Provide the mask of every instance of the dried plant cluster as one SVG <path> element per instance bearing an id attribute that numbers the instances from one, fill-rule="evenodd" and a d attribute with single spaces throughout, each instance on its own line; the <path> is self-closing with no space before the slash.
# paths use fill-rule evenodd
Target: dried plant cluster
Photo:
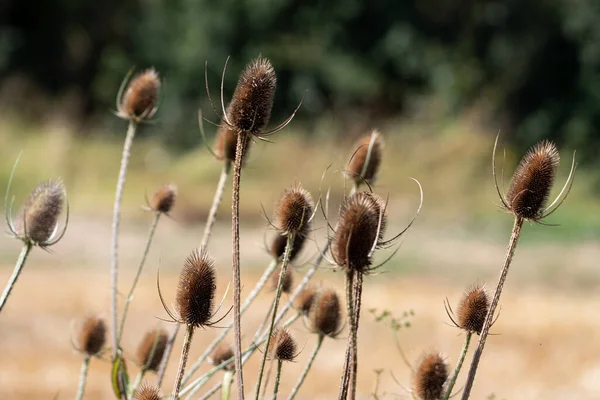
<path id="1" fill-rule="evenodd" d="M 300 393 L 324 341 L 344 337 L 347 342 L 345 354 L 339 354 L 340 375 L 339 400 L 356 399 L 358 390 L 358 349 L 361 308 L 372 301 L 362 296 L 365 277 L 371 275 L 396 253 L 398 240 L 412 226 L 423 205 L 423 192 L 419 181 L 420 203 L 414 217 L 400 233 L 386 239 L 388 202 L 385 195 L 377 194 L 374 186 L 384 160 L 382 135 L 375 130 L 360 138 L 352 150 L 343 174 L 352 185 L 349 193 L 343 191 L 335 222 L 327 215 L 329 195 L 314 201 L 312 195 L 300 183 L 285 189 L 274 207 L 269 243 L 264 246 L 271 262 L 242 303 L 242 288 L 251 288 L 251 282 L 241 282 L 239 203 L 242 167 L 252 140 L 263 140 L 285 128 L 292 121 L 297 109 L 277 127 L 268 129 L 277 81 L 274 68 L 267 58 L 259 56 L 242 71 L 229 104 L 225 104 L 222 81 L 218 129 L 211 152 L 223 165 L 202 237 L 198 237 L 198 246 L 183 262 L 176 291 L 173 310 L 168 306 L 157 278 L 157 294 L 173 328 L 152 327 L 141 337 L 136 351 L 122 348 L 128 312 L 161 216 L 170 214 L 176 204 L 177 191 L 174 185 L 161 185 L 146 203 L 146 210 L 153 216 L 146 243 L 121 312 L 118 299 L 118 240 L 121 202 L 132 143 L 139 124 L 149 121 L 158 110 L 161 82 L 158 72 L 151 68 L 124 80 L 117 96 L 117 115 L 129 121 L 116 188 L 111 249 L 111 323 L 95 315 L 82 320 L 73 339 L 73 345 L 83 358 L 76 399 L 83 399 L 90 360 L 94 358 L 108 358 L 111 364 L 110 384 L 117 399 L 157 400 L 164 398 L 163 391 L 171 398 L 208 398 L 219 393 L 222 400 L 230 399 L 234 379 L 238 398 L 278 398 L 282 380 L 291 380 L 283 362 L 299 362 L 299 347 L 290 329 L 299 318 L 313 338 L 312 350 L 288 398 L 293 399 Z M 401 358 L 413 372 L 411 389 L 406 389 L 415 398 L 423 400 L 446 400 L 454 395 L 453 391 L 473 337 L 479 337 L 462 394 L 463 400 L 468 399 L 488 334 L 497 316 L 496 310 L 525 220 L 540 223 L 563 203 L 571 188 L 575 164 L 573 159 L 570 175 L 556 199 L 547 206 L 559 163 L 559 155 L 554 143 L 544 141 L 534 146 L 521 160 L 504 195 L 498 186 L 495 162 L 497 139 L 492 158 L 494 182 L 504 209 L 514 216 L 514 225 L 499 281 L 494 292 L 479 284 L 469 287 L 454 310 L 447 298 L 445 304 L 449 319 L 466 339 L 453 369 L 447 359 L 436 351 L 427 351 L 413 367 L 402 352 Z M 23 248 L 0 301 L 2 311 L 32 248 L 36 246 L 46 248 L 58 242 L 64 235 L 68 222 L 66 191 L 61 180 L 49 180 L 35 188 L 13 221 L 8 191 L 5 200 L 5 212 L 10 233 L 23 242 Z M 217 265 L 209 255 L 211 235 L 229 175 L 232 171 L 232 302 L 225 295 L 217 306 Z M 343 273 L 346 286 L 343 295 L 324 285 L 311 282 L 315 272 L 327 261 Z M 325 243 L 302 277 L 292 267 L 312 237 L 326 231 Z M 240 318 L 260 295 L 272 297 L 272 305 L 264 313 L 264 322 L 257 328 Z M 171 390 L 163 383 L 180 328 L 186 331 Z M 253 356 L 261 359 L 254 391 L 251 395 L 244 385 L 244 365 Z M 197 359 L 189 360 L 195 331 L 208 338 L 220 331 Z M 315 215 L 319 209 L 323 213 L 325 229 L 313 228 Z M 272 394 L 267 393 L 273 364 L 276 368 Z M 392 318 L 392 331 L 397 332 L 406 323 Z M 215 374 L 223 378 L 212 388 L 205 387 Z M 59 220 L 63 213 L 67 215 L 64 228 L 59 230 Z M 199 111 L 200 130 L 204 138 L 203 117 Z M 132 367 L 139 371 L 136 379 L 131 379 Z M 388 313 L 376 317 L 376 321 L 386 320 Z M 148 325 L 154 324 L 153 316 L 148 316 Z M 9 189 L 15 171 L 14 167 L 9 182 Z"/>

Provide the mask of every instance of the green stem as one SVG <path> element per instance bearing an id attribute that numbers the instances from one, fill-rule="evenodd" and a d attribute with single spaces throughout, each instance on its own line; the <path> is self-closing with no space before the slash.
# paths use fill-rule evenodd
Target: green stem
<path id="1" fill-rule="evenodd" d="M 186 336 L 185 335 L 181 356 L 174 388 L 171 399 L 176 400 L 179 398 L 179 393 L 181 388 L 181 384 L 187 361 L 191 344 L 192 337 L 194 332 L 194 327 L 191 325 L 187 325 Z"/>
<path id="2" fill-rule="evenodd" d="M 317 343 L 310 357 L 304 370 L 299 378 L 290 395 L 287 400 L 293 400 L 297 394 L 304 381 L 308 374 L 321 347 L 324 337 L 323 335 L 318 335 Z"/>
<path id="3" fill-rule="evenodd" d="M 200 248 L 206 248 L 210 240 L 212 230 L 215 224 L 219 206 L 222 200 L 223 195 L 228 176 L 231 168 L 231 161 L 226 161 L 221 172 L 218 184 L 215 193 L 209 214 L 207 220 Z"/>
<path id="4" fill-rule="evenodd" d="M 350 327 L 350 333 L 348 336 L 348 341 L 345 358 L 343 373 L 340 388 L 339 400 L 345 400 L 347 397 L 351 367 L 352 353 L 352 344 L 354 329 L 354 309 L 353 292 L 354 274 L 353 270 L 348 270 L 346 277 L 346 291 L 347 313 L 348 313 L 347 317 Z"/>
<path id="5" fill-rule="evenodd" d="M 117 321 L 118 322 L 117 310 L 118 274 L 118 238 L 120 218 L 120 211 L 127 171 L 128 164 L 131 152 L 132 143 L 136 133 L 137 125 L 136 121 L 130 120 L 124 144 L 119 174 L 116 188 L 116 192 L 113 213 L 111 251 L 111 302 L 113 349 L 113 359 L 116 359 L 118 350 Z"/>
<path id="6" fill-rule="evenodd" d="M 0 312 L 1 312 L 8 299 L 15 284 L 26 262 L 28 256 L 33 246 L 33 245 L 30 241 L 26 241 L 23 246 L 18 259 L 13 270 L 13 272 L 4 290 L 0 299 Z"/>
<path id="7" fill-rule="evenodd" d="M 279 359 L 277 362 L 277 369 L 273 395 L 273 400 L 277 399 L 280 382 L 282 366 L 283 362 Z"/>
<path id="8" fill-rule="evenodd" d="M 81 368 L 78 389 L 76 397 L 76 400 L 82 400 L 84 395 L 86 382 L 87 380 L 87 374 L 90 358 L 90 356 L 86 354 L 84 357 Z"/>
<path id="9" fill-rule="evenodd" d="M 452 391 L 457 379 L 463 363 L 467 353 L 472 335 L 472 331 L 468 331 L 466 334 L 465 340 L 456 366 L 453 372 L 446 390 L 443 400 L 447 400 L 450 399 Z"/>
<path id="10" fill-rule="evenodd" d="M 233 372 L 231 371 L 226 371 L 223 376 L 222 383 L 221 396 L 221 400 L 229 400 L 230 396 L 230 391 L 231 385 L 233 378 Z"/>

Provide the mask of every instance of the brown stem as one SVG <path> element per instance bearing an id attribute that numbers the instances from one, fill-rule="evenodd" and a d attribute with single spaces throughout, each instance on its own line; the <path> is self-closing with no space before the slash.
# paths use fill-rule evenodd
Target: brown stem
<path id="1" fill-rule="evenodd" d="M 354 299 L 355 303 L 354 310 L 354 327 L 352 342 L 352 367 L 350 383 L 349 394 L 350 399 L 354 400 L 356 395 L 357 372 L 358 358 L 358 347 L 357 345 L 358 341 L 357 336 L 358 338 L 359 320 L 360 316 L 362 293 L 363 277 L 362 273 L 358 273 L 355 280 L 354 287 Z"/>
<path id="2" fill-rule="evenodd" d="M 353 296 L 354 270 L 348 269 L 346 276 L 346 289 L 347 315 L 350 327 L 350 332 L 348 336 L 348 342 L 346 350 L 344 367 L 338 400 L 345 400 L 347 397 L 349 383 L 351 370 L 351 362 L 353 358 L 352 351 L 352 340 L 354 329 L 354 305 Z"/>
<path id="3" fill-rule="evenodd" d="M 469 398 L 479 363 L 481 358 L 488 334 L 490 328 L 492 324 L 496 308 L 499 302 L 500 297 L 507 275 L 520 235 L 523 223 L 523 218 L 516 216 L 504 263 L 498 284 L 481 333 L 478 345 L 473 357 L 462 397 L 462 400 L 466 400 Z"/>
<path id="4" fill-rule="evenodd" d="M 187 325 L 186 337 L 185 335 L 179 366 L 176 379 L 171 399 L 174 400 L 178 400 L 179 392 L 181 388 L 181 384 L 188 358 L 190 349 L 192 336 L 193 336 L 194 328 L 192 325 Z"/>

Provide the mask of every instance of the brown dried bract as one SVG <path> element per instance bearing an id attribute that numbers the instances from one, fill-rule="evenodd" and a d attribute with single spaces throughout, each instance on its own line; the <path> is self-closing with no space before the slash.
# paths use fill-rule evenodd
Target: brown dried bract
<path id="1" fill-rule="evenodd" d="M 95 316 L 88 316 L 83 322 L 79 331 L 77 343 L 77 350 L 90 356 L 96 355 L 101 352 L 106 340 L 106 324 L 102 318 Z"/>
<path id="2" fill-rule="evenodd" d="M 491 303 L 491 299 L 484 286 L 477 285 L 470 288 L 466 291 L 457 308 L 457 323 L 459 327 L 467 331 L 473 332 L 480 334 L 482 329 Z"/>
<path id="3" fill-rule="evenodd" d="M 339 333 L 341 322 L 341 309 L 339 297 L 335 291 L 331 289 L 324 289 L 316 298 L 316 302 L 311 309 L 309 316 L 312 330 L 320 335 L 334 337 Z"/>
<path id="4" fill-rule="evenodd" d="M 155 329 L 146 333 L 143 338 L 138 347 L 136 355 L 138 364 L 150 371 L 158 371 L 165 351 L 168 340 L 168 333 L 163 329 Z"/>
<path id="5" fill-rule="evenodd" d="M 440 400 L 444 393 L 444 387 L 449 375 L 447 365 L 439 353 L 432 352 L 425 354 L 415 371 L 413 389 L 414 393 L 420 400 Z"/>
<path id="6" fill-rule="evenodd" d="M 297 355 L 297 346 L 295 341 L 287 329 L 276 329 L 272 334 L 268 352 L 271 357 L 281 361 L 294 361 Z"/>
<path id="7" fill-rule="evenodd" d="M 177 194 L 177 188 L 173 185 L 169 184 L 161 187 L 155 192 L 150 203 L 150 207 L 153 211 L 162 213 L 167 214 L 171 211 L 175 203 L 176 198 Z"/>
<path id="8" fill-rule="evenodd" d="M 365 181 L 370 184 L 374 182 L 380 167 L 382 156 L 383 142 L 379 133 L 375 129 L 371 134 L 363 137 L 358 142 L 356 148 L 352 156 L 347 169 L 348 176 L 355 181 L 356 185 L 359 185 Z"/>
<path id="9" fill-rule="evenodd" d="M 280 232 L 284 235 L 303 233 L 309 229 L 310 221 L 314 207 L 314 203 L 309 192 L 299 185 L 285 190 L 275 208 L 275 224 Z"/>
<path id="10" fill-rule="evenodd" d="M 215 366 L 219 366 L 224 362 L 233 358 L 234 354 L 232 347 L 226 343 L 222 343 L 216 347 L 210 357 L 210 362 Z M 234 370 L 234 363 L 230 363 L 226 368 L 228 370 Z"/>
<path id="11" fill-rule="evenodd" d="M 161 82 L 158 73 L 153 67 L 140 73 L 130 81 L 126 90 L 119 103 L 118 114 L 121 118 L 134 120 L 138 122 L 152 117 L 156 110 Z"/>

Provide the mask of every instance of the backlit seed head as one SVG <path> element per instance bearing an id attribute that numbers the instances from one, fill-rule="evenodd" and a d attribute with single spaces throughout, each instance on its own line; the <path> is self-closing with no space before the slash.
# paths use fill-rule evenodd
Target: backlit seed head
<path id="1" fill-rule="evenodd" d="M 196 249 L 185 261 L 184 266 L 180 274 L 176 297 L 176 301 L 177 311 L 183 323 L 191 326 L 198 327 L 210 325 L 210 319 L 212 316 L 213 302 L 216 289 L 216 278 L 214 266 L 214 262 L 205 251 Z"/>
<path id="2" fill-rule="evenodd" d="M 234 354 L 232 347 L 226 343 L 222 343 L 216 347 L 210 357 L 210 362 L 215 366 L 219 366 L 224 362 L 233 358 Z M 230 363 L 226 368 L 228 370 L 234 370 L 234 363 Z"/>
<path id="3" fill-rule="evenodd" d="M 341 308 L 339 298 L 336 292 L 331 289 L 326 289 L 316 296 L 313 306 L 310 311 L 309 318 L 312 330 L 319 335 L 335 337 L 339 333 L 341 322 Z"/>
<path id="4" fill-rule="evenodd" d="M 133 398 L 135 400 L 162 400 L 162 396 L 161 396 L 159 388 L 155 386 L 147 384 L 143 384 L 140 388 L 135 391 Z"/>
<path id="5" fill-rule="evenodd" d="M 137 362 L 141 367 L 145 367 L 150 371 L 158 371 L 165 351 L 168 340 L 168 333 L 163 329 L 154 329 L 147 332 L 144 336 L 138 347 L 136 355 L 137 357 Z"/>
<path id="6" fill-rule="evenodd" d="M 283 235 L 287 235 L 307 232 L 314 207 L 314 203 L 309 192 L 298 185 L 298 186 L 285 190 L 275 208 L 275 224 L 278 229 Z"/>
<path id="7" fill-rule="evenodd" d="M 459 327 L 467 331 L 473 332 L 480 334 L 484 324 L 491 302 L 489 294 L 484 286 L 477 285 L 471 287 L 466 291 L 457 308 L 457 312 L 456 314 Z"/>
<path id="8" fill-rule="evenodd" d="M 418 399 L 423 400 L 440 400 L 444 393 L 444 386 L 449 376 L 448 367 L 441 355 L 434 352 L 424 354 L 416 370 L 414 378 L 413 390 Z"/>
<path id="9" fill-rule="evenodd" d="M 174 205 L 176 199 L 177 193 L 177 188 L 173 185 L 169 184 L 161 187 L 154 193 L 150 206 L 153 211 L 162 213 L 167 214 L 171 211 Z"/>
<path id="10" fill-rule="evenodd" d="M 282 261 L 287 243 L 287 237 L 277 233 L 273 238 L 270 249 L 270 253 L 276 260 Z M 298 233 L 294 237 L 293 245 L 290 256 L 290 262 L 293 262 L 301 251 L 307 238 L 306 234 Z"/>
<path id="11" fill-rule="evenodd" d="M 90 356 L 94 356 L 101 352 L 106 340 L 106 324 L 102 318 L 95 316 L 88 316 L 80 326 L 77 343 L 77 350 Z"/>
<path id="12" fill-rule="evenodd" d="M 227 114 L 229 121 L 238 132 L 245 132 L 254 135 L 259 135 L 261 130 L 266 127 L 270 119 L 276 85 L 276 75 L 271 63 L 268 59 L 259 56 L 246 66 L 239 79 L 231 101 L 229 105 Z"/>
<path id="13" fill-rule="evenodd" d="M 383 238 L 386 224 L 385 203 L 380 197 L 372 193 L 361 191 L 349 196 L 341 206 L 338 226 L 335 232 L 332 243 L 332 254 L 336 263 L 342 268 L 363 273 L 368 272 L 371 264 L 371 253 L 374 243 L 379 243 Z"/>
<path id="14" fill-rule="evenodd" d="M 62 181 L 59 179 L 41 183 L 30 194 L 23 207 L 23 212 L 17 222 L 17 230 L 20 236 L 36 244 L 43 246 L 52 239 L 57 229 L 58 219 L 63 209 L 65 201 L 65 189 Z"/>
<path id="15" fill-rule="evenodd" d="M 285 276 L 283 277 L 282 292 L 285 293 L 290 293 L 293 285 L 293 273 L 292 269 L 288 266 L 286 270 Z M 281 272 L 281 268 L 276 273 L 272 274 L 270 280 L 270 286 L 271 290 L 277 290 L 279 279 Z"/>
<path id="16" fill-rule="evenodd" d="M 316 289 L 311 286 L 307 286 L 302 289 L 298 295 L 294 300 L 293 305 L 296 309 L 306 315 L 310 312 L 313 302 L 317 293 Z"/>
<path id="17" fill-rule="evenodd" d="M 223 123 L 218 128 L 215 140 L 214 149 L 215 154 L 219 160 L 226 160 L 233 163 L 235 160 L 237 144 L 237 136 L 236 132 Z M 245 140 L 245 148 L 242 154 L 242 162 L 246 161 L 251 140 Z"/>
<path id="18" fill-rule="evenodd" d="M 347 175 L 355 181 L 356 185 L 359 185 L 365 181 L 370 184 L 374 182 L 380 167 L 382 155 L 383 142 L 379 133 L 375 129 L 371 134 L 363 137 L 359 140 L 348 166 Z"/>
<path id="19" fill-rule="evenodd" d="M 269 344 L 268 352 L 271 357 L 276 359 L 280 361 L 294 361 L 297 355 L 297 347 L 296 343 L 294 339 L 291 335 L 288 330 L 284 329 L 276 329 L 272 334 L 271 340 Z"/>
<path id="20" fill-rule="evenodd" d="M 154 68 L 150 68 L 136 75 L 129 83 L 125 92 L 120 100 L 118 114 L 121 118 L 133 120 L 138 122 L 152 117 L 156 110 L 161 83 L 158 72 Z"/>
<path id="21" fill-rule="evenodd" d="M 509 209 L 516 215 L 527 220 L 537 221 L 543 217 L 545 205 L 549 196 L 555 177 L 557 168 L 560 160 L 559 154 L 554 143 L 547 141 L 542 141 L 537 144 L 527 152 L 521 161 L 514 174 L 510 185 L 506 194 L 506 202 Z"/>

